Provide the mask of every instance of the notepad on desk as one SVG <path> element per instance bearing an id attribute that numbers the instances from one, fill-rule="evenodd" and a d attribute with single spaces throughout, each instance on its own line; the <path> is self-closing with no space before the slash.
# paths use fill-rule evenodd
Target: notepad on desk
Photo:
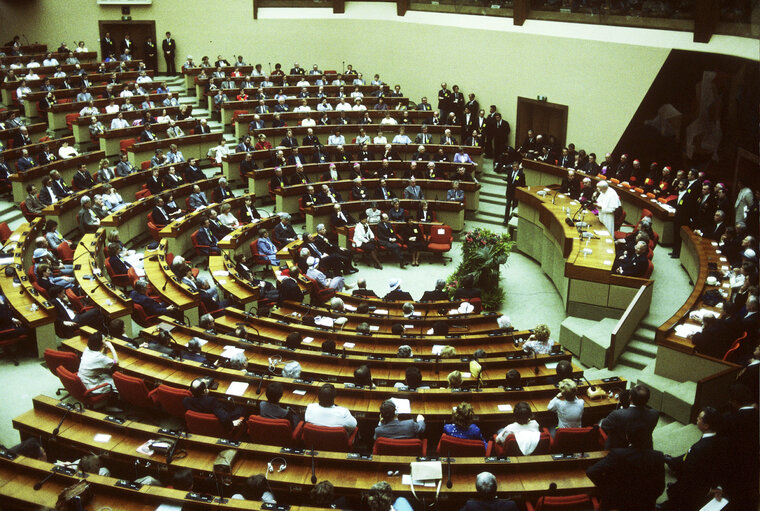
<path id="1" fill-rule="evenodd" d="M 556 369 L 558 362 L 549 362 L 545 364 L 545 367 L 548 369 Z"/>
<path id="2" fill-rule="evenodd" d="M 308 344 L 314 341 L 314 338 L 312 337 L 305 337 L 304 339 L 303 337 L 302 343 Z"/>
<path id="3" fill-rule="evenodd" d="M 221 276 L 225 277 L 229 276 L 229 272 L 224 270 L 216 270 L 212 272 L 213 277 L 214 276 Z"/>
<path id="4" fill-rule="evenodd" d="M 497 405 L 499 411 L 506 412 L 511 412 L 513 409 L 511 405 L 509 404 L 501 404 Z"/>
<path id="5" fill-rule="evenodd" d="M 95 442 L 102 443 L 107 443 L 111 440 L 112 436 L 109 434 L 101 433 L 97 433 L 99 434 L 95 434 L 93 439 Z"/>
<path id="6" fill-rule="evenodd" d="M 410 485 L 412 484 L 416 486 L 434 487 L 438 486 L 436 481 L 412 481 L 410 474 L 402 474 L 402 485 Z"/>
<path id="7" fill-rule="evenodd" d="M 396 406 L 396 410 L 397 414 L 404 413 L 411 413 L 411 404 L 409 399 L 397 398 L 393 397 L 389 399 Z"/>
<path id="8" fill-rule="evenodd" d="M 295 389 L 297 390 L 293 390 L 293 394 L 302 396 L 306 394 L 306 390 L 300 389 Z"/>
<path id="9" fill-rule="evenodd" d="M 242 396 L 250 385 L 246 382 L 240 382 L 234 381 L 230 383 L 230 384 L 226 392 L 229 395 L 238 396 Z"/>
<path id="10" fill-rule="evenodd" d="M 388 315 L 388 310 L 382 309 L 375 309 L 373 312 L 373 314 L 380 315 Z"/>

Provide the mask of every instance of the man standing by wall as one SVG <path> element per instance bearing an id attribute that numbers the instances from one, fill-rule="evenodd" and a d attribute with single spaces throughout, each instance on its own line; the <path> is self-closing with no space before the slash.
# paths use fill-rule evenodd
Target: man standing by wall
<path id="1" fill-rule="evenodd" d="M 171 38 L 171 33 L 167 31 L 166 36 L 162 43 L 162 48 L 165 57 L 167 69 L 167 74 L 171 75 L 175 75 L 176 73 L 175 57 L 176 51 L 176 44 L 175 40 Z"/>

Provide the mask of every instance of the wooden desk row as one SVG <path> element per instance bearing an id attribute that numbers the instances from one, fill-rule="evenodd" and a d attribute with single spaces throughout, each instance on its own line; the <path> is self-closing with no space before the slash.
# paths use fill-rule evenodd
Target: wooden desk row
<path id="1" fill-rule="evenodd" d="M 351 202 L 362 199 L 352 197 L 350 192 L 355 183 L 351 180 L 345 180 L 329 182 L 324 182 L 316 181 L 308 184 L 291 185 L 274 191 L 276 211 L 282 211 L 296 213 L 300 208 L 300 199 L 306 193 L 309 185 L 314 187 L 315 195 L 320 194 L 322 184 L 327 184 L 332 187 L 334 191 L 340 193 L 344 200 Z M 435 180 L 427 179 L 420 179 L 416 181 L 426 199 L 430 202 L 446 202 L 447 191 L 453 188 L 453 181 L 440 179 Z M 473 182 L 462 181 L 459 188 L 465 192 L 465 199 L 464 206 L 467 211 L 478 211 L 481 184 Z M 387 187 L 394 192 L 399 199 L 403 199 L 403 191 L 410 183 L 405 179 L 387 179 Z M 384 202 L 373 197 L 375 191 L 379 186 L 380 179 L 367 179 L 362 181 L 362 185 L 367 188 L 369 197 L 363 201 L 368 204 L 376 200 L 380 203 Z"/>
<path id="2" fill-rule="evenodd" d="M 118 157 L 121 153 L 121 141 L 131 139 L 136 141 L 141 133 L 146 129 L 141 125 L 139 126 L 132 126 L 125 128 L 109 130 L 96 137 L 95 142 L 98 143 L 100 150 L 104 151 L 107 157 Z M 180 121 L 176 121 L 175 125 L 184 131 L 184 136 L 171 138 L 166 135 L 166 131 L 170 126 L 170 122 L 154 123 L 151 126 L 151 130 L 160 141 L 174 140 L 179 147 L 188 145 L 184 137 L 193 136 L 192 131 L 198 122 L 192 118 Z M 193 157 L 198 158 L 204 157 L 206 155 L 198 152 L 204 149 L 207 151 L 212 145 L 209 148 L 203 147 L 196 148 L 190 143 L 192 155 L 187 156 L 186 161 Z M 163 154 L 168 154 L 168 145 Z M 156 109 L 156 114 L 161 114 L 160 110 Z M 90 130 L 86 129 L 87 136 Z M 80 129 L 83 133 L 85 129 Z M 143 157 L 147 157 L 146 153 Z"/>
<path id="3" fill-rule="evenodd" d="M 189 329 L 177 324 L 172 330 L 172 335 L 180 345 L 185 346 L 191 338 L 198 338 L 206 341 L 202 348 L 203 353 L 210 362 L 225 361 L 224 354 L 227 346 L 233 346 L 243 350 L 248 361 L 247 370 L 258 374 L 270 374 L 271 361 L 279 359 L 282 365 L 289 360 L 297 360 L 302 366 L 301 378 L 346 384 L 354 382 L 354 371 L 365 364 L 371 369 L 373 382 L 380 387 L 393 387 L 394 383 L 404 381 L 406 368 L 412 363 L 421 370 L 423 385 L 436 389 L 448 388 L 447 375 L 456 369 L 463 373 L 464 388 L 473 389 L 478 387 L 495 388 L 504 385 L 506 372 L 514 368 L 523 378 L 525 390 L 537 395 L 556 395 L 556 388 L 551 383 L 557 374 L 552 368 L 561 360 L 570 361 L 570 353 L 559 353 L 534 359 L 523 355 L 519 349 L 505 344 L 502 352 L 490 351 L 487 358 L 481 359 L 482 372 L 480 379 L 469 376 L 470 355 L 451 358 L 438 358 L 431 355 L 419 356 L 413 360 L 373 355 L 355 355 L 352 348 L 349 355 L 342 357 L 340 346 L 335 354 L 323 353 L 321 345 L 311 341 L 294 350 L 289 350 L 278 344 L 271 343 L 255 344 L 261 341 L 245 340 L 233 335 L 216 335 Z M 141 337 L 156 340 L 162 326 L 142 330 Z M 132 356 L 131 347 L 122 341 L 118 341 L 121 350 Z M 579 377 L 583 374 L 582 368 L 574 367 L 574 374 Z M 579 380 L 579 387 L 587 385 Z M 251 330 L 251 339 L 257 338 Z M 174 323 L 166 323 L 169 328 Z M 282 368 L 278 366 L 274 374 Z"/>
<path id="4" fill-rule="evenodd" d="M 259 101 L 254 100 L 238 101 L 231 99 L 221 105 L 221 121 L 225 129 L 231 125 L 236 111 L 248 111 L 252 112 L 259 105 Z M 315 120 L 318 119 L 316 106 L 323 100 L 315 97 L 305 98 L 308 106 L 313 110 L 310 113 Z M 284 101 L 289 110 L 293 110 L 296 106 L 302 105 L 301 99 L 294 98 Z M 207 93 L 207 97 L 208 107 L 210 111 L 215 110 L 214 98 L 212 93 Z M 374 106 L 377 102 L 376 98 L 370 97 L 362 100 L 362 103 L 369 108 Z M 278 101 L 273 99 L 266 99 L 265 103 L 274 113 L 274 108 Z M 335 97 L 327 97 L 327 102 L 335 107 L 341 98 Z M 408 98 L 397 98 L 402 104 L 407 105 L 409 101 Z M 353 106 L 355 101 L 350 98 L 346 98 L 346 103 Z"/>
<path id="5" fill-rule="evenodd" d="M 47 51 L 43 49 L 40 51 L 24 51 L 22 55 L 8 55 L 0 57 L 0 63 L 4 64 L 21 63 L 27 63 L 35 60 L 42 61 L 47 58 Z M 97 52 L 93 51 L 83 52 L 75 52 L 71 50 L 75 57 L 81 62 L 88 62 L 97 59 Z M 56 59 L 60 62 L 64 62 L 69 56 L 69 52 L 60 52 L 56 51 L 51 53 L 51 57 Z"/>
<path id="6" fill-rule="evenodd" d="M 117 509 L 121 511 L 153 511 L 163 505 L 172 505 L 200 510 L 222 509 L 227 510 L 262 510 L 267 508 L 260 502 L 240 500 L 227 500 L 224 504 L 213 502 L 213 497 L 206 496 L 207 502 L 188 497 L 188 492 L 155 486 L 122 487 L 129 480 L 100 476 L 96 474 L 87 474 L 86 479 L 93 491 L 93 497 L 88 506 L 94 509 Z M 43 485 L 39 491 L 29 491 L 54 470 L 54 464 L 20 456 L 11 461 L 0 455 L 0 504 L 6 511 L 26 511 L 30 509 L 54 509 L 61 492 L 81 479 L 81 474 L 75 474 L 59 472 Z M 291 511 L 302 510 L 316 511 L 317 508 L 291 507 Z"/>
<path id="7" fill-rule="evenodd" d="M 67 129 L 67 124 L 66 115 L 77 113 L 89 103 L 83 102 L 72 102 L 70 103 L 58 103 L 52 106 L 47 112 L 48 123 L 51 130 L 57 131 Z M 165 94 L 152 93 L 147 95 L 134 95 L 130 97 L 116 97 L 109 99 L 95 99 L 93 104 L 100 109 L 104 109 L 112 100 L 117 105 L 122 105 L 128 101 L 135 105 L 136 110 L 147 99 L 159 103 L 165 99 Z"/>
<path id="8" fill-rule="evenodd" d="M 141 109 L 124 112 L 120 112 L 123 116 L 130 124 L 135 120 L 144 118 L 146 112 L 155 117 L 161 115 L 165 110 L 171 117 L 176 117 L 181 107 L 166 107 L 159 103 L 156 103 L 156 107 L 151 109 Z M 79 144 L 87 142 L 91 140 L 89 128 L 92 116 L 86 117 L 78 117 L 72 124 L 72 129 L 75 140 Z M 95 116 L 98 121 L 103 123 L 108 133 L 117 130 L 110 130 L 111 121 L 118 116 L 118 113 L 101 113 Z M 192 112 L 192 106 L 188 104 L 187 109 L 188 114 Z M 118 154 L 118 146 L 117 151 L 108 153 L 109 155 L 114 154 Z"/>
<path id="9" fill-rule="evenodd" d="M 209 134 L 187 135 L 182 137 L 145 142 L 138 142 L 131 146 L 127 151 L 129 161 L 134 165 L 138 167 L 145 161 L 149 161 L 155 154 L 156 149 L 161 149 L 166 153 L 170 145 L 175 144 L 178 146 L 178 150 L 182 152 L 186 160 L 193 158 L 203 159 L 207 157 L 209 149 L 215 147 L 223 142 L 223 133 L 207 133 Z"/>
<path id="10" fill-rule="evenodd" d="M 192 434 L 179 440 L 180 447 L 188 452 L 186 458 L 177 457 L 167 464 L 164 456 L 143 454 L 136 449 L 148 440 L 176 436 L 150 425 L 130 420 L 111 422 L 101 412 L 70 413 L 55 440 L 65 457 L 76 457 L 91 450 L 108 456 L 109 463 L 124 469 L 149 462 L 171 472 L 181 468 L 191 468 L 197 479 L 208 477 L 217 453 L 228 447 L 215 438 Z M 482 470 L 485 461 L 499 482 L 498 492 L 533 497 L 546 492 L 551 482 L 557 482 L 559 494 L 593 491 L 593 485 L 585 476 L 585 469 L 606 455 L 605 451 L 594 451 L 570 458 L 555 459 L 550 455 L 512 457 L 507 460 L 459 457 L 450 459 L 452 488 L 441 487 L 439 500 L 459 502 L 472 496 L 475 474 Z M 314 452 L 315 474 L 319 480 L 330 480 L 339 496 L 358 496 L 379 480 L 388 480 L 396 495 L 411 495 L 410 488 L 401 484 L 401 476 L 386 476 L 388 470 L 407 473 L 414 456 L 349 456 L 345 453 L 322 451 L 317 448 Z M 266 472 L 266 463 L 279 456 L 287 461 L 287 470 L 268 474 L 268 481 L 278 499 L 287 501 L 289 492 L 295 498 L 307 498 L 312 486 L 310 482 L 312 459 L 310 450 L 287 449 L 243 441 L 234 447 L 239 453 L 232 470 L 232 482 L 239 485 L 246 477 Z M 24 437 L 35 435 L 47 440 L 66 410 L 50 398 L 40 396 L 34 399 L 34 409 L 14 419 L 14 425 Z M 428 499 L 435 495 L 436 487 L 416 487 L 416 494 Z M 153 487 L 153 491 L 165 497 L 177 496 L 182 493 Z M 49 465 L 37 462 L 41 469 L 30 481 L 40 480 Z M 140 502 L 139 497 L 149 489 L 145 486 L 138 491 L 132 491 L 133 501 Z M 88 481 L 113 483 L 112 479 L 89 475 Z M 92 442 L 97 434 L 108 434 L 108 441 Z M 206 509 L 193 502 L 192 509 Z M 58 475 L 52 482 L 62 481 Z M 229 506 L 240 505 L 231 500 Z"/>
<path id="11" fill-rule="evenodd" d="M 34 91 L 24 96 L 23 103 L 26 117 L 35 118 L 39 116 L 39 102 L 47 96 L 47 91 Z M 94 75 L 86 77 L 94 85 L 88 86 L 88 91 L 92 94 L 93 98 L 99 99 L 108 93 L 108 84 L 102 82 L 108 79 L 108 75 Z M 71 88 L 57 88 L 52 91 L 54 96 L 57 101 L 75 102 L 76 97 L 79 93 L 81 88 L 81 80 L 78 86 L 70 83 Z M 114 86 L 114 92 L 120 92 L 123 87 L 134 82 L 127 80 L 137 78 L 137 72 L 133 73 L 122 73 L 120 83 Z M 161 82 L 142 82 L 143 88 L 154 93 L 161 84 Z M 62 85 L 63 78 L 51 78 L 51 85 Z M 153 71 L 146 71 L 148 76 L 153 76 Z M 99 81 L 102 84 L 96 85 Z"/>
<path id="12" fill-rule="evenodd" d="M 475 408 L 476 421 L 486 431 L 498 425 L 508 424 L 508 412 L 520 401 L 528 401 L 539 423 L 547 423 L 554 419 L 555 412 L 547 410 L 548 403 L 557 393 L 553 385 L 540 387 L 535 392 L 517 391 L 506 392 L 500 388 L 487 388 L 477 392 L 453 392 L 448 389 L 420 389 L 410 392 L 388 387 L 369 389 L 337 384 L 335 404 L 346 407 L 356 419 L 365 419 L 376 423 L 381 403 L 392 396 L 410 399 L 412 415 L 423 414 L 430 423 L 441 423 L 449 421 L 453 409 L 465 400 Z M 153 351 L 132 349 L 132 353 L 122 350 L 119 357 L 119 371 L 143 379 L 152 387 L 162 383 L 188 390 L 192 381 L 199 377 L 211 376 L 219 384 L 217 390 L 211 391 L 212 396 L 224 399 L 229 398 L 240 405 L 251 406 L 262 398 L 269 383 L 280 382 L 285 390 L 280 404 L 302 410 L 309 404 L 316 402 L 317 394 L 324 382 L 301 378 L 293 379 L 237 370 L 207 368 L 196 362 L 175 360 Z M 593 401 L 585 396 L 578 396 L 585 401 L 584 412 L 584 424 L 595 424 L 615 408 L 616 401 L 606 396 Z M 80 336 L 64 341 L 66 347 L 81 354 L 86 346 L 86 337 Z M 241 394 L 227 392 L 235 381 L 247 384 Z M 123 341 L 114 341 L 114 346 L 129 349 Z"/>
<path id="13" fill-rule="evenodd" d="M 0 130 L 0 139 L 6 146 L 10 144 L 18 133 L 20 129 L 18 126 L 13 128 Z M 35 123 L 33 124 L 25 125 L 30 136 L 33 135 L 43 133 L 47 130 L 47 123 Z"/>
<path id="14" fill-rule="evenodd" d="M 29 156 L 36 160 L 36 155 L 42 151 L 45 145 L 49 146 L 51 152 L 53 152 L 57 155 L 57 151 L 64 142 L 68 142 L 71 146 L 74 142 L 73 137 L 68 136 L 56 139 L 52 139 L 27 145 L 20 147 L 15 147 L 11 149 L 7 149 L 1 153 L 5 160 L 12 169 L 15 164 L 16 160 L 22 156 L 22 151 L 27 149 Z"/>
<path id="15" fill-rule="evenodd" d="M 12 309 L 16 312 L 15 316 L 35 332 L 37 343 L 38 356 L 42 357 L 45 348 L 56 348 L 56 338 L 53 324 L 56 317 L 55 307 L 50 303 L 34 289 L 27 276 L 27 270 L 31 265 L 35 237 L 40 236 L 44 225 L 44 219 L 38 218 L 29 223 L 23 223 L 13 232 L 3 251 L 8 252 L 12 251 L 12 260 L 4 259 L 14 270 L 14 275 L 8 276 L 3 272 L 0 276 L 0 288 Z"/>

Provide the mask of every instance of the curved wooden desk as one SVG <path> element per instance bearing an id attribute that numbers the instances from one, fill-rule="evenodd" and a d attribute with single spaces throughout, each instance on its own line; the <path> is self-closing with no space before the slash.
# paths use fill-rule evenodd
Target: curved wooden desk
<path id="1" fill-rule="evenodd" d="M 655 199 L 636 192 L 634 188 L 625 186 L 621 183 L 618 184 L 608 181 L 610 185 L 617 193 L 620 199 L 628 221 L 635 224 L 644 209 L 648 209 L 652 214 L 652 229 L 659 234 L 661 244 L 668 245 L 679 241 L 678 234 L 674 233 L 673 222 L 674 215 L 672 211 Z M 563 178 L 567 176 L 568 169 L 539 161 L 525 159 L 523 163 L 527 186 L 546 186 L 554 184 L 560 184 Z M 579 179 L 589 177 L 594 185 L 601 179 L 595 176 L 587 176 L 583 171 L 575 171 Z"/>
<path id="2" fill-rule="evenodd" d="M 69 185 L 74 175 L 78 170 L 81 164 L 85 164 L 87 169 L 91 174 L 96 172 L 99 167 L 99 163 L 105 156 L 104 151 L 93 151 L 68 159 L 62 160 L 58 159 L 48 164 L 34 167 L 24 172 L 17 172 L 10 175 L 9 179 L 12 184 L 14 202 L 19 203 L 24 201 L 27 195 L 26 186 L 31 183 L 38 185 L 38 191 L 41 186 L 39 182 L 43 177 L 48 175 L 53 170 L 58 170 L 65 182 Z M 73 137 L 69 142 L 73 144 Z"/>
<path id="3" fill-rule="evenodd" d="M 579 203 L 561 194 L 551 191 L 542 196 L 545 191 L 543 187 L 517 188 L 515 196 L 519 202 L 518 215 L 517 246 L 522 252 L 540 262 L 544 273 L 551 279 L 560 295 L 568 315 L 597 319 L 605 317 L 619 318 L 628 307 L 641 286 L 647 283 L 647 279 L 622 276 L 611 272 L 615 256 L 613 238 L 593 214 L 587 213 L 583 218 L 594 237 L 585 241 L 579 240 L 577 228 L 566 225 L 565 218 L 579 210 Z"/>
<path id="4" fill-rule="evenodd" d="M 183 154 L 186 160 L 193 158 L 201 159 L 206 157 L 209 150 L 219 144 L 223 139 L 223 133 L 207 133 L 209 134 L 191 135 L 187 135 L 182 137 L 167 139 L 163 139 L 147 142 L 140 142 L 135 144 L 127 150 L 128 158 L 131 163 L 139 168 L 142 162 L 149 161 L 155 154 L 156 149 L 162 149 L 166 154 L 170 145 L 176 144 L 178 148 Z"/>

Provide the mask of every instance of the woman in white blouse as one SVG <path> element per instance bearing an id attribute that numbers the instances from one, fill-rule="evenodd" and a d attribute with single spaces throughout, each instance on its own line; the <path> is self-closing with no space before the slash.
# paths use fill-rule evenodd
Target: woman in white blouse
<path id="1" fill-rule="evenodd" d="M 364 252 L 369 253 L 374 261 L 374 267 L 377 269 L 382 269 L 382 266 L 377 256 L 377 244 L 375 238 L 375 236 L 368 223 L 367 215 L 363 213 L 360 216 L 360 221 L 355 227 L 353 239 L 353 243 L 357 248 L 361 248 Z"/>
<path id="2" fill-rule="evenodd" d="M 527 349 L 539 354 L 550 354 L 554 341 L 550 339 L 550 330 L 548 326 L 544 324 L 540 324 L 535 327 L 532 335 L 524 342 L 523 349 Z"/>
<path id="3" fill-rule="evenodd" d="M 222 204 L 218 218 L 221 223 L 227 227 L 231 229 L 236 229 L 240 225 L 238 220 L 231 211 L 231 207 L 229 203 L 224 203 L 226 204 Z"/>
<path id="4" fill-rule="evenodd" d="M 516 404 L 514 408 L 514 415 L 515 421 L 499 431 L 496 437 L 496 442 L 503 445 L 509 435 L 514 435 L 518 447 L 523 455 L 530 455 L 535 451 L 540 439 L 540 430 L 538 422 L 533 419 L 531 409 L 528 403 L 523 401 Z"/>

